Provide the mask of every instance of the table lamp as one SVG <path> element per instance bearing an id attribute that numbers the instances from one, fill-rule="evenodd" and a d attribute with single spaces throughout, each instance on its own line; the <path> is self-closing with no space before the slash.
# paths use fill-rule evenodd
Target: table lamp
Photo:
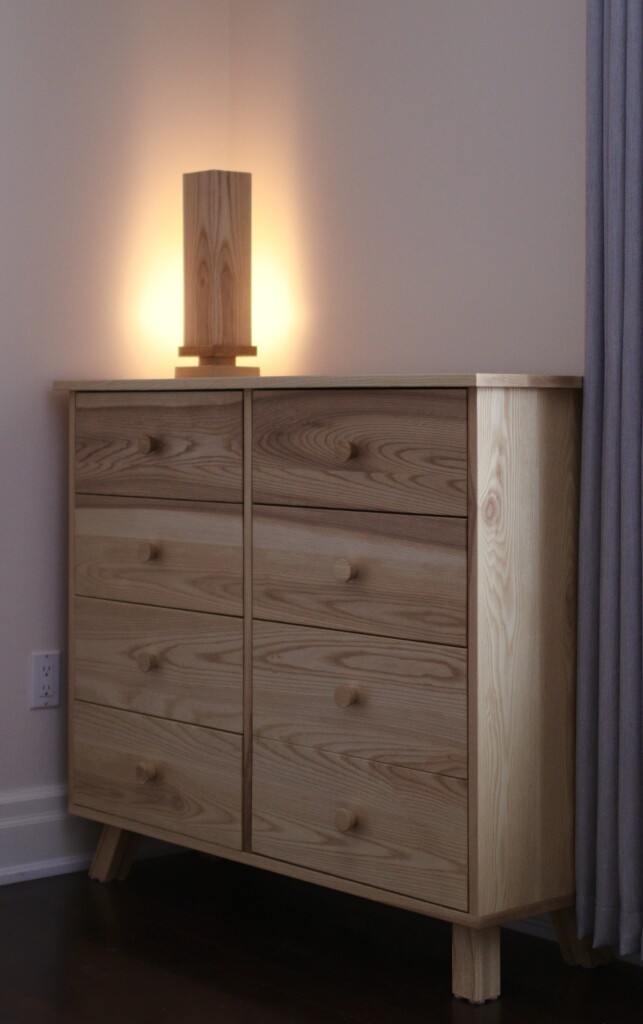
<path id="1" fill-rule="evenodd" d="M 256 348 L 251 343 L 251 177 L 250 173 L 209 170 L 183 175 L 184 265 L 184 345 L 179 348 L 179 356 L 198 356 L 198 366 L 177 366 L 175 378 L 235 376 L 259 376 L 259 367 L 236 367 L 237 356 L 256 356 Z"/>

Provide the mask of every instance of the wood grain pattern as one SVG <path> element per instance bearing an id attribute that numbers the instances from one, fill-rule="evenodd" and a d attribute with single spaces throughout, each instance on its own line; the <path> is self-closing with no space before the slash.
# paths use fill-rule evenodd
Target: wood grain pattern
<path id="1" fill-rule="evenodd" d="M 208 348 L 212 346 L 245 347 L 251 345 L 251 174 L 238 172 L 202 171 L 183 175 L 184 290 L 185 294 L 184 319 L 184 346 Z"/>
<path id="2" fill-rule="evenodd" d="M 135 830 L 468 926 L 454 937 L 454 992 L 473 1001 L 494 997 L 499 960 L 489 932 L 476 937 L 469 931 L 540 911 L 564 908 L 572 899 L 571 841 L 575 550 L 579 380 L 469 374 L 469 378 L 276 378 L 266 381 L 145 382 L 151 404 L 216 398 L 243 402 L 243 504 L 149 498 L 78 496 L 79 533 L 88 538 L 84 514 L 122 513 L 131 525 L 103 530 L 109 550 L 136 562 L 124 589 L 108 559 L 82 563 L 77 573 L 90 587 L 107 582 L 113 592 L 78 602 L 118 609 L 113 622 L 135 602 L 127 626 L 149 620 L 150 636 L 172 639 L 164 606 L 186 609 L 185 594 L 236 600 L 230 615 L 244 615 L 243 738 L 237 736 L 237 817 L 234 845 L 185 825 L 182 801 L 201 803 L 208 755 L 191 740 L 189 770 L 183 767 L 184 730 L 211 731 L 151 716 L 176 713 L 175 705 L 143 715 L 75 701 L 71 725 L 72 765 L 78 745 L 78 708 L 140 720 L 136 744 L 106 735 L 95 721 L 80 737 L 87 765 L 105 757 L 102 782 L 70 779 L 70 808 L 119 829 Z M 430 385 L 432 407 L 446 409 L 454 391 L 468 387 L 467 439 L 463 404 L 457 418 L 468 458 L 469 507 L 448 506 L 448 517 L 430 516 L 449 489 L 427 487 L 425 507 L 403 504 L 422 486 L 423 453 L 437 451 L 417 410 Z M 252 403 L 269 464 L 266 498 L 253 506 Z M 140 822 L 140 807 L 165 793 L 167 768 L 150 741 L 166 743 L 181 745 L 169 795 Z M 155 650 L 128 655 L 149 688 L 159 668 Z M 189 540 L 192 553 L 171 565 L 157 515 L 170 525 L 171 545 Z M 150 458 L 161 450 L 151 427 L 136 437 L 137 458 Z M 99 383 L 100 394 L 79 396 L 79 405 L 109 406 L 111 384 Z M 134 793 L 112 801 L 126 763 Z M 222 573 L 208 562 L 208 546 L 225 548 Z M 390 422 L 416 417 L 417 427 L 396 432 L 386 426 L 390 401 Z M 450 417 L 435 414 L 436 436 L 450 432 Z M 177 515 L 208 512 L 208 519 L 178 521 Z M 468 783 L 465 735 L 465 695 L 468 699 Z M 453 468 L 441 453 L 435 464 L 448 475 Z M 253 704 L 252 610 L 255 603 Z M 141 512 L 145 529 L 131 529 Z M 225 508 L 238 525 L 228 529 Z M 258 419 L 268 409 L 265 431 Z"/>
<path id="3" fill-rule="evenodd" d="M 242 729 L 242 676 L 243 622 L 237 618 L 79 597 L 75 600 L 76 644 L 75 661 L 76 697 L 85 701 L 240 733 Z M 146 654 L 151 655 L 153 662 L 147 671 L 139 667 L 139 659 Z"/>
<path id="4" fill-rule="evenodd" d="M 242 592 L 242 524 L 241 505 L 177 502 L 146 499 L 79 496 L 76 503 L 76 593 L 80 595 L 239 616 L 243 615 Z M 142 561 L 141 545 L 150 545 L 158 550 L 158 556 Z"/>
<path id="5" fill-rule="evenodd" d="M 211 361 L 206 358 L 201 358 L 198 366 L 176 366 L 175 375 L 177 379 L 205 378 L 203 379 L 257 377 L 260 372 L 258 367 L 247 366 L 239 367 L 235 365 L 221 365 L 222 361 L 227 362 L 227 360 L 220 361 L 215 359 Z M 245 354 L 240 351 L 240 355 Z"/>
<path id="6" fill-rule="evenodd" d="M 258 392 L 254 397 L 254 499 L 257 503 L 445 515 L 467 516 L 466 475 L 467 410 L 465 390 L 408 390 L 347 390 L 323 390 Z"/>
<path id="7" fill-rule="evenodd" d="M 479 388 L 489 387 L 582 389 L 583 376 L 569 376 L 518 374 L 490 374 L 471 373 L 442 375 L 432 374 L 396 375 L 294 376 L 266 377 L 236 381 L 207 379 L 183 380 L 166 379 L 63 380 L 54 382 L 53 389 L 65 391 L 156 391 L 249 389 L 254 390 L 272 389 L 349 388 Z"/>
<path id="8" fill-rule="evenodd" d="M 253 416 L 252 397 L 249 392 L 243 395 L 244 453 L 243 528 L 243 603 L 244 611 L 243 694 L 243 848 L 248 851 L 251 847 L 252 817 L 252 769 L 253 707 L 252 696 L 253 674 L 253 607 L 252 584 L 252 420 Z"/>
<path id="9" fill-rule="evenodd" d="M 75 602 L 74 584 L 75 576 L 75 538 L 76 532 L 75 509 L 75 431 L 77 395 L 71 394 L 69 400 L 68 420 L 67 481 L 68 517 L 67 546 L 67 591 L 66 598 L 67 620 L 67 707 L 66 712 L 68 739 L 67 748 L 68 806 L 73 802 L 72 765 L 73 747 L 73 723 L 70 711 L 74 699 L 75 685 L 74 663 L 75 659 L 75 620 L 74 616 Z"/>
<path id="10" fill-rule="evenodd" d="M 461 909 L 467 907 L 467 834 L 466 817 L 467 787 L 464 781 L 308 748 L 256 739 L 254 746 L 253 797 L 253 850 L 268 856 Z M 356 811 L 357 824 L 346 832 L 339 831 L 335 821 L 338 810 L 348 807 Z"/>
<path id="11" fill-rule="evenodd" d="M 497 998 L 500 994 L 500 929 L 496 926 L 477 931 L 454 923 L 452 930 L 452 991 L 455 996 L 474 1004 L 479 1004 Z"/>
<path id="12" fill-rule="evenodd" d="M 476 618 L 475 649 L 470 651 L 472 802 L 471 840 L 474 888 L 472 910 L 480 916 L 573 892 L 573 824 L 576 550 L 578 503 L 580 394 L 569 391 L 490 389 L 475 394 L 476 466 L 472 470 L 471 511 L 474 574 L 470 586 L 470 619 Z"/>
<path id="13" fill-rule="evenodd" d="M 602 965 L 611 961 L 614 957 L 613 947 L 605 946 L 594 948 L 589 940 L 579 939 L 578 934 L 575 910 L 573 906 L 551 912 L 551 917 L 556 933 L 557 938 L 564 960 L 571 965 L 590 968 Z"/>
<path id="14" fill-rule="evenodd" d="M 73 706 L 74 740 L 73 774 L 75 801 L 84 806 L 122 815 L 129 820 L 133 831 L 139 831 L 139 826 L 150 824 L 237 849 L 241 848 L 241 789 L 242 783 L 241 736 L 75 701 Z M 141 761 L 153 763 L 156 770 L 155 777 L 145 784 L 138 780 L 136 769 Z"/>
<path id="15" fill-rule="evenodd" d="M 242 433 L 241 392 L 196 395 L 174 394 L 87 394 L 78 396 L 75 448 L 76 491 L 87 493 L 240 502 L 242 494 Z M 147 438 L 149 445 L 140 446 Z"/>
<path id="16" fill-rule="evenodd" d="M 127 878 L 139 845 L 140 836 L 130 831 L 113 826 L 105 825 L 102 830 L 100 838 L 89 871 L 89 878 L 105 883 L 115 880 L 123 880 Z"/>
<path id="17" fill-rule="evenodd" d="M 465 520 L 395 514 L 347 512 L 254 506 L 253 561 L 254 614 L 259 618 L 463 646 L 466 642 L 466 524 Z M 357 576 L 345 583 L 335 579 L 334 564 L 339 557 L 357 565 Z"/>
<path id="18" fill-rule="evenodd" d="M 554 375 L 532 374 L 503 374 L 477 373 L 476 378 L 476 386 L 482 388 L 546 388 L 583 389 L 583 377 L 579 375 Z"/>
<path id="19" fill-rule="evenodd" d="M 467 778 L 466 650 L 308 627 L 258 622 L 254 624 L 253 730 L 257 736 L 422 770 Z M 355 701 L 343 708 L 335 700 L 336 687 L 341 686 L 355 690 Z"/>
<path id="20" fill-rule="evenodd" d="M 194 837 L 187 837 L 169 829 L 146 823 L 144 831 L 146 835 L 202 852 L 286 876 L 334 890 L 436 918 L 443 921 L 463 924 L 468 927 L 478 929 L 547 912 L 567 905 L 575 899 L 573 894 L 565 898 L 557 898 L 530 905 L 513 908 L 509 911 L 481 918 L 470 913 L 360 882 L 331 875 L 320 871 L 242 850 L 234 850 L 213 842 L 204 841 Z M 130 830 L 133 824 L 117 813 L 88 808 L 73 802 L 69 807 L 70 813 L 91 820 Z"/>

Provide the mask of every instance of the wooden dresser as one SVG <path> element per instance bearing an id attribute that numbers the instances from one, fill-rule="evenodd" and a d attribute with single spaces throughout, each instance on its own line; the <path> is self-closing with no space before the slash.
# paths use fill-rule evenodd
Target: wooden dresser
<path id="1" fill-rule="evenodd" d="M 580 379 L 474 375 L 451 376 L 60 382 L 71 394 L 69 717 L 70 721 L 69 809 L 106 825 L 91 872 L 102 880 L 126 875 L 137 834 L 145 834 L 453 922 L 453 992 L 476 1003 L 499 995 L 499 923 L 573 904 L 573 771 L 576 560 L 579 461 Z"/>

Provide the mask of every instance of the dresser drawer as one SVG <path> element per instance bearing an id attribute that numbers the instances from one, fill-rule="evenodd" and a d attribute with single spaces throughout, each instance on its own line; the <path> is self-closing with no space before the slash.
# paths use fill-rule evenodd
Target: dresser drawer
<path id="1" fill-rule="evenodd" d="M 70 795 L 72 805 L 114 815 L 131 821 L 134 828 L 139 823 L 166 829 L 181 835 L 237 849 L 241 848 L 242 762 L 242 737 L 199 727 L 97 706 L 76 701 L 72 709 L 71 724 L 72 761 Z"/>
<path id="2" fill-rule="evenodd" d="M 242 615 L 242 507 L 234 505 L 78 496 L 76 512 L 76 594 L 85 596 L 235 615 Z"/>
<path id="3" fill-rule="evenodd" d="M 193 612 L 77 597 L 75 601 L 74 696 L 85 701 L 239 733 L 242 729 L 242 680 L 243 624 L 241 619 Z"/>
<path id="4" fill-rule="evenodd" d="M 466 519 L 311 509 L 294 509 L 255 505 L 253 539 L 254 614 L 258 618 L 462 646 L 466 645 Z"/>
<path id="5" fill-rule="evenodd" d="M 255 621 L 253 628 L 253 729 L 256 736 L 462 778 L 467 776 L 467 657 L 464 649 L 313 628 Z"/>
<path id="6" fill-rule="evenodd" d="M 253 495 L 257 503 L 467 516 L 467 408 L 465 391 L 452 389 L 386 390 L 334 390 L 280 391 L 253 394 Z"/>
<path id="7" fill-rule="evenodd" d="M 76 402 L 76 438 L 75 475 L 77 492 L 238 502 L 242 501 L 242 404 L 240 392 L 215 394 L 166 394 L 142 393 L 116 394 L 78 394 Z"/>
<path id="8" fill-rule="evenodd" d="M 254 745 L 253 768 L 253 852 L 462 910 L 467 910 L 467 784 L 462 780 L 283 743 L 257 739 Z"/>

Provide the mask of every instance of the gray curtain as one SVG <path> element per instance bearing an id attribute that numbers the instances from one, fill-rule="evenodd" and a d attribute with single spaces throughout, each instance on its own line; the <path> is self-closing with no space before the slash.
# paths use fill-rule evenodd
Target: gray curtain
<path id="1" fill-rule="evenodd" d="M 643 292 L 642 269 L 643 223 L 643 0 L 589 0 L 587 54 L 588 119 L 587 158 L 587 319 L 580 527 L 576 857 L 578 934 L 592 938 L 594 946 L 613 944 L 623 953 L 643 955 L 643 719 L 642 490 Z"/>

